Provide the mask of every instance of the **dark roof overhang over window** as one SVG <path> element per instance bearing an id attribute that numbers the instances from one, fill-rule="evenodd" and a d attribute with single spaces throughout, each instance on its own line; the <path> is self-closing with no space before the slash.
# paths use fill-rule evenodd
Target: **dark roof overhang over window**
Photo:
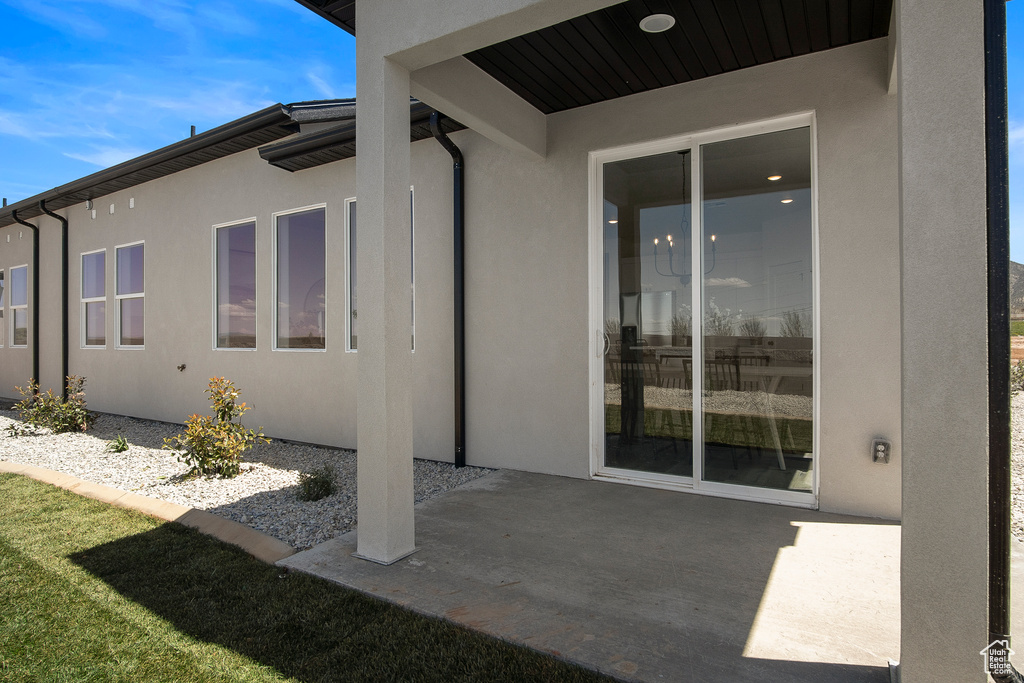
<path id="1" fill-rule="evenodd" d="M 888 35 L 893 0 L 630 0 L 471 52 L 464 56 L 539 110 L 546 114 L 780 60 Z M 355 34 L 355 0 L 296 0 L 349 33 Z M 662 33 L 648 33 L 640 28 L 640 21 L 651 14 L 668 14 L 676 20 L 673 26 Z"/>

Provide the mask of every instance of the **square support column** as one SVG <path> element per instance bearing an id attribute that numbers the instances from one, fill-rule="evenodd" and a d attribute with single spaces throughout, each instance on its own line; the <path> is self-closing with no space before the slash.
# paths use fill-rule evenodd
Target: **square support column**
<path id="1" fill-rule="evenodd" d="M 414 551 L 414 516 L 411 381 L 410 199 L 410 126 L 409 72 L 373 51 L 370 41 L 357 41 L 357 72 L 358 92 L 357 135 L 359 150 L 357 161 L 359 317 L 357 446 L 358 528 L 357 556 L 384 564 L 392 563 Z"/>
<path id="2" fill-rule="evenodd" d="M 984 32 L 983 3 L 954 0 L 902 0 L 895 5 L 898 48 L 901 201 L 902 417 L 901 673 L 904 683 L 939 681 L 987 681 L 979 651 L 987 645 L 988 567 L 987 297 Z"/>

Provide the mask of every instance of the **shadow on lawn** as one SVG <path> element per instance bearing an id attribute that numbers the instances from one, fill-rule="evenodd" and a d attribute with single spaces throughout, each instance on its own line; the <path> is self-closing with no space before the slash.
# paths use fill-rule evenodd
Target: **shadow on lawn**
<path id="1" fill-rule="evenodd" d="M 149 531 L 71 554 L 69 559 L 125 596 L 173 624 L 176 629 L 197 639 L 224 646 L 300 681 L 363 680 L 528 680 L 579 681 L 602 680 L 600 676 L 540 654 L 477 634 L 449 623 L 423 617 L 356 592 L 303 574 L 292 574 L 260 562 L 241 551 L 172 522 Z"/>

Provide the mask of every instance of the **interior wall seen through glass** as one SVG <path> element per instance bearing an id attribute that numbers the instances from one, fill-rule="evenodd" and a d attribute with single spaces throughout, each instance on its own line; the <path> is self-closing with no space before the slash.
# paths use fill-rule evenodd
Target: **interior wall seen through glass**
<path id="1" fill-rule="evenodd" d="M 252 222 L 243 224 L 219 228 L 216 232 L 217 265 L 216 306 L 217 329 L 216 334 L 218 348 L 256 349 L 256 225 Z"/>
<path id="2" fill-rule="evenodd" d="M 276 228 L 277 302 L 277 349 L 325 349 L 326 311 L 325 268 L 325 209 L 317 208 L 278 216 Z"/>

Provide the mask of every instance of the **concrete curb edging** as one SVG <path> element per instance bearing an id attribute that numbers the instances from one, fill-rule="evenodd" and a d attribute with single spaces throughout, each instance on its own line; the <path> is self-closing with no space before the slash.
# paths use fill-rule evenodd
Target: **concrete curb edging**
<path id="1" fill-rule="evenodd" d="M 257 559 L 272 565 L 281 560 L 296 553 L 295 549 L 278 539 L 240 523 L 220 517 L 212 513 L 82 480 L 70 475 L 38 467 L 0 460 L 0 472 L 18 474 L 106 503 L 133 510 L 160 519 L 179 523 L 230 544 L 238 546 Z"/>

